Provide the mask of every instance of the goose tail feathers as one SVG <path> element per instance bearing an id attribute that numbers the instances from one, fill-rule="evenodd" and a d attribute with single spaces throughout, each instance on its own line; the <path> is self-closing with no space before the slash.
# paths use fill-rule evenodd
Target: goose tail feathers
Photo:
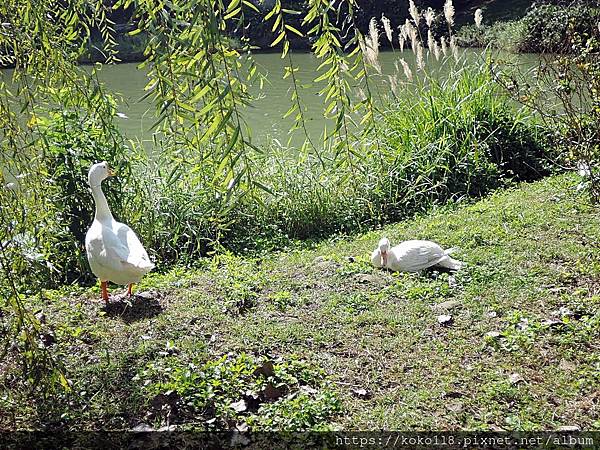
<path id="1" fill-rule="evenodd" d="M 133 260 L 129 259 L 128 263 L 132 265 L 144 273 L 146 273 L 152 270 L 155 266 L 155 264 L 150 261 L 143 258 L 137 258 Z"/>
<path id="2" fill-rule="evenodd" d="M 449 256 L 447 256 L 443 258 L 436 264 L 439 266 L 452 270 L 457 271 L 464 267 L 464 263 Z"/>

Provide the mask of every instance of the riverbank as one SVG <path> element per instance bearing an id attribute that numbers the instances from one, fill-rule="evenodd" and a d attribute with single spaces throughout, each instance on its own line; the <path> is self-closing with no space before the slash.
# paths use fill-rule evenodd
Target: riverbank
<path id="1" fill-rule="evenodd" d="M 45 343 L 53 354 L 63 357 L 73 392 L 46 399 L 30 394 L 9 359 L 4 364 L 0 386 L 0 429 L 121 429 L 174 426 L 178 429 L 244 428 L 259 429 L 421 429 L 542 430 L 574 425 L 587 430 L 600 429 L 597 389 L 600 348 L 600 213 L 575 189 L 580 179 L 573 175 L 560 175 L 500 192 L 469 206 L 440 208 L 429 215 L 364 234 L 331 240 L 303 250 L 269 254 L 260 259 L 227 256 L 206 260 L 199 270 L 179 268 L 145 277 L 131 306 L 118 297 L 105 309 L 96 289 L 72 293 L 51 291 L 28 305 L 41 317 Z M 407 238 L 431 238 L 446 247 L 461 247 L 455 256 L 468 264 L 459 274 L 392 274 L 371 268 L 367 257 L 382 234 L 396 242 Z M 445 326 L 437 322 L 440 315 L 452 316 Z"/>
<path id="2" fill-rule="evenodd" d="M 580 41 L 582 36 L 589 38 L 600 39 L 600 30 L 597 25 L 600 18 L 600 9 L 589 2 L 574 2 L 570 5 L 534 4 L 522 18 L 516 18 L 508 20 L 488 20 L 484 12 L 486 19 L 482 25 L 466 25 L 460 28 L 457 34 L 457 42 L 461 47 L 492 48 L 519 53 L 552 53 L 565 54 L 574 52 L 577 47 L 573 45 Z"/>
<path id="3" fill-rule="evenodd" d="M 511 2 L 510 6 L 499 0 L 474 0 L 463 1 L 455 0 L 456 15 L 455 22 L 460 29 L 459 34 L 460 43 L 465 47 L 485 47 L 483 41 L 484 37 L 489 40 L 497 38 L 498 33 L 487 30 L 505 29 L 504 24 L 521 20 L 534 2 L 530 0 L 519 0 Z M 273 5 L 272 0 L 258 4 L 260 13 L 249 8 L 246 14 L 247 23 L 242 34 L 239 27 L 232 23 L 230 35 L 231 46 L 244 54 L 246 45 L 251 46 L 253 54 L 274 53 L 281 53 L 281 44 L 272 46 L 276 36 L 270 25 L 263 22 L 263 18 L 268 14 Z M 144 51 L 150 38 L 145 31 L 129 34 L 136 29 L 136 22 L 133 10 L 124 12 L 116 10 L 114 19 L 113 44 L 117 59 L 113 62 L 143 62 L 146 58 Z M 408 2 L 390 9 L 376 2 L 363 2 L 356 13 L 356 24 L 364 35 L 368 34 L 370 19 L 384 16 L 397 26 L 405 23 L 410 17 Z M 288 32 L 289 48 L 295 52 L 309 52 L 313 43 L 307 34 L 308 29 L 303 23 L 303 16 L 308 12 L 292 2 L 288 6 L 284 0 L 283 7 L 289 10 L 299 10 L 299 14 L 290 14 L 286 16 L 286 23 L 296 29 L 301 31 L 301 35 Z M 79 61 L 84 64 L 106 61 L 108 55 L 111 51 L 106 48 L 101 34 L 95 31 L 92 36 L 87 54 Z M 486 22 L 492 26 L 484 27 L 485 32 L 468 25 L 473 23 L 473 16 L 477 8 L 482 8 Z M 423 3 L 417 1 L 417 6 L 424 11 L 428 6 L 441 11 L 444 1 L 431 1 Z M 446 27 L 441 18 L 437 18 L 435 28 L 436 38 L 444 35 L 448 39 Z M 383 38 L 379 43 L 382 49 L 392 50 L 398 48 L 399 43 L 395 38 L 393 44 Z M 428 34 L 423 21 L 421 33 Z M 507 47 L 497 46 L 503 50 Z"/>
<path id="4" fill-rule="evenodd" d="M 598 36 L 597 24 L 600 17 L 600 9 L 591 2 L 579 1 L 568 6 L 539 3 L 523 0 L 512 2 L 509 8 L 503 1 L 483 1 L 467 2 L 458 6 L 456 23 L 459 28 L 456 36 L 458 46 L 480 48 L 490 47 L 517 53 L 568 53 L 572 51 L 570 39 L 574 34 L 579 35 Z M 275 47 L 271 45 L 276 37 L 269 27 L 262 23 L 262 17 L 268 13 L 268 9 L 259 14 L 252 12 L 249 17 L 251 25 L 244 36 L 234 32 L 229 35 L 232 47 L 244 53 L 242 41 L 250 45 L 254 54 L 281 52 L 281 44 Z M 114 42 L 114 50 L 119 62 L 143 62 L 146 58 L 144 51 L 150 39 L 146 32 L 129 35 L 136 27 L 132 22 L 115 25 Z M 365 5 L 358 16 L 357 23 L 363 34 L 367 34 L 370 17 L 380 18 L 384 13 L 394 24 L 402 24 L 409 16 L 408 9 L 400 8 L 396 11 L 382 11 L 375 5 Z M 105 61 L 111 50 L 105 49 L 101 36 L 96 33 L 87 53 L 80 62 L 86 64 Z M 288 37 L 290 48 L 296 52 L 309 52 L 312 44 L 305 33 L 301 36 L 290 32 Z M 478 7 L 483 11 L 483 23 L 480 27 L 473 24 L 473 15 Z M 296 28 L 305 32 L 300 16 L 291 16 L 291 25 Z M 381 47 L 388 49 L 397 48 L 399 43 L 395 41 L 393 45 L 384 39 L 380 43 Z M 435 34 L 446 35 L 445 27 L 436 26 Z"/>

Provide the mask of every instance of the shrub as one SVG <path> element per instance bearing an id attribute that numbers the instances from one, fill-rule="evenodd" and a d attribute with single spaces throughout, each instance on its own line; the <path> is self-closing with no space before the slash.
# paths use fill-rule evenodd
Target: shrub
<path id="1" fill-rule="evenodd" d="M 479 28 L 474 25 L 466 25 L 461 28 L 457 35 L 457 42 L 460 47 L 489 47 L 512 51 L 518 51 L 525 29 L 523 21 L 518 20 L 516 21 L 503 21 L 495 22 L 490 25 L 483 25 Z"/>
<path id="2" fill-rule="evenodd" d="M 529 10 L 527 14 L 522 20 L 525 31 L 519 43 L 519 50 L 523 52 L 536 52 L 567 53 L 572 51 L 571 38 L 574 34 L 598 34 L 598 21 L 600 17 L 600 10 L 584 6 L 565 7 L 552 5 L 540 5 Z"/>
<path id="3" fill-rule="evenodd" d="M 543 55 L 538 66 L 531 71 L 522 74 L 518 68 L 512 67 L 500 74 L 499 80 L 503 81 L 508 92 L 538 115 L 547 128 L 553 130 L 553 142 L 562 165 L 576 169 L 584 177 L 584 181 L 580 186 L 588 189 L 592 201 L 600 202 L 600 179 L 598 175 L 600 155 L 600 39 L 575 33 L 570 37 L 572 53 L 568 55 Z"/>
<path id="4" fill-rule="evenodd" d="M 570 53 L 574 51 L 572 39 L 575 35 L 585 34 L 589 36 L 599 35 L 597 25 L 600 18 L 600 10 L 585 5 L 571 6 L 563 6 L 543 4 L 532 7 L 521 20 L 505 22 L 501 21 L 479 28 L 473 25 L 467 25 L 462 27 L 457 35 L 458 44 L 464 47 L 482 47 L 491 46 L 499 49 L 528 53 Z"/>

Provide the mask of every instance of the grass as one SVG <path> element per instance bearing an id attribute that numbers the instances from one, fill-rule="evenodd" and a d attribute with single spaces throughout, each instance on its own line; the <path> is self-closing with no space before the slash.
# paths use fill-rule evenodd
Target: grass
<path id="1" fill-rule="evenodd" d="M 40 200 L 0 189 L 11 209 L 25 208 L 35 220 L 18 222 L 20 241 L 14 239 L 10 250 L 20 289 L 29 291 L 74 282 L 93 283 L 83 251 L 84 234 L 95 211 L 86 178 L 90 162 L 106 160 L 120 175 L 103 183 L 113 215 L 136 231 L 162 273 L 177 265 L 194 266 L 199 258 L 226 249 L 236 253 L 265 252 L 303 240 L 322 239 L 336 233 L 361 233 L 386 222 L 402 220 L 427 211 L 432 207 L 466 197 L 479 197 L 495 189 L 548 175 L 553 152 L 548 142 L 548 132 L 522 110 L 518 110 L 493 79 L 487 62 L 448 61 L 441 70 L 407 84 L 403 96 L 384 99 L 373 126 L 363 135 L 351 137 L 349 152 L 334 156 L 330 150 L 321 152 L 319 158 L 308 149 L 287 148 L 274 141 L 239 164 L 252 167 L 247 179 L 222 197 L 211 166 L 195 160 L 205 152 L 217 151 L 215 147 L 186 149 L 186 165 L 168 149 L 156 150 L 162 158 L 151 161 L 140 146 L 130 153 L 123 137 L 113 128 L 70 108 L 50 111 L 47 117 L 36 118 L 48 147 L 40 162 L 52 184 L 43 177 L 29 177 L 22 191 L 37 190 Z M 213 161 L 225 161 L 218 154 Z"/>
<path id="2" fill-rule="evenodd" d="M 104 308 L 96 291 L 47 292 L 43 299 L 30 300 L 43 321 L 51 351 L 65 358 L 73 392 L 44 400 L 30 393 L 9 359 L 3 363 L 0 390 L 0 428 L 124 429 L 144 424 L 150 427 L 267 429 L 347 429 L 546 430 L 574 424 L 584 429 L 600 429 L 598 386 L 600 375 L 600 213 L 575 191 L 576 177 L 562 175 L 510 189 L 470 205 L 441 208 L 428 215 L 358 236 L 328 240 L 311 248 L 271 254 L 259 260 L 228 256 L 206 261 L 201 270 L 175 269 L 167 274 L 146 276 L 139 291 L 154 291 L 150 299 L 136 298 L 130 306 L 117 298 L 109 308 Z M 456 256 L 469 265 L 454 276 L 445 273 L 393 274 L 370 268 L 368 255 L 382 233 L 395 240 L 424 237 L 461 250 Z M 436 321 L 439 314 L 452 314 L 453 322 L 445 327 Z"/>
<path id="3" fill-rule="evenodd" d="M 441 204 L 465 197 L 478 197 L 500 187 L 505 187 L 516 181 L 529 181 L 550 174 L 549 161 L 554 155 L 548 143 L 548 132 L 522 110 L 516 110 L 510 100 L 491 77 L 488 65 L 483 62 L 474 64 L 461 61 L 443 75 L 436 73 L 407 85 L 405 94 L 390 100 L 376 115 L 376 125 L 353 150 L 359 157 L 327 161 L 324 168 L 311 156 L 298 158 L 296 152 L 275 149 L 266 153 L 265 160 L 261 160 L 259 180 L 270 188 L 273 193 L 257 192 L 258 197 L 248 196 L 228 214 L 229 229 L 223 232 L 223 246 L 236 252 L 244 248 L 259 250 L 291 240 L 322 238 L 335 233 L 354 233 L 367 230 L 386 222 L 402 220 Z M 165 229 L 176 229 L 195 221 L 184 212 L 180 220 Z M 160 240 L 150 233 L 147 240 L 152 248 L 163 248 L 167 239 Z"/>

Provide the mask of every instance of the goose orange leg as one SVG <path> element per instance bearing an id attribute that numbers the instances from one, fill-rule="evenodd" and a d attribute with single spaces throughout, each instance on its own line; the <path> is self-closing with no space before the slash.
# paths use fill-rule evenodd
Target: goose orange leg
<path id="1" fill-rule="evenodd" d="M 101 284 L 102 298 L 108 306 L 109 297 L 107 287 L 107 281 L 101 281 Z"/>
<path id="2" fill-rule="evenodd" d="M 132 297 L 132 291 L 133 283 L 131 283 L 128 285 L 128 289 L 127 293 L 128 297 Z"/>

